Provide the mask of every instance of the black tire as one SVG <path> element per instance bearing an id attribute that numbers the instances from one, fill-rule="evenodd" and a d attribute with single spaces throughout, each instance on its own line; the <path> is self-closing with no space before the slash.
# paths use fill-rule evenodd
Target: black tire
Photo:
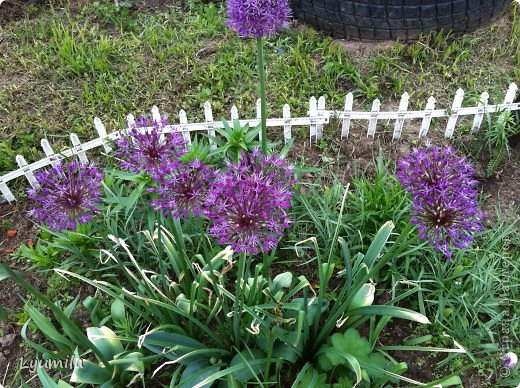
<path id="1" fill-rule="evenodd" d="M 467 33 L 487 24 L 503 14 L 511 4 L 512 0 L 290 0 L 294 17 L 311 26 L 335 37 L 368 40 L 413 40 L 431 31 L 450 30 L 456 33 Z"/>

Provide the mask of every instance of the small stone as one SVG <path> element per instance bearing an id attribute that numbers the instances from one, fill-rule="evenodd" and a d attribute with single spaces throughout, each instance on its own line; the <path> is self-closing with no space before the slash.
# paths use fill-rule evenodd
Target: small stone
<path id="1" fill-rule="evenodd" d="M 12 352 L 8 349 L 4 349 L 6 350 L 3 350 L 3 354 L 6 356 L 7 356 Z"/>
<path id="2" fill-rule="evenodd" d="M 8 362 L 6 357 L 1 353 L 0 354 L 0 370 L 5 370 L 5 366 L 6 368 Z"/>
<path id="3" fill-rule="evenodd" d="M 9 334 L 5 336 L 0 338 L 0 348 L 7 348 L 11 346 L 14 342 L 16 338 L 16 335 L 14 334 Z"/>

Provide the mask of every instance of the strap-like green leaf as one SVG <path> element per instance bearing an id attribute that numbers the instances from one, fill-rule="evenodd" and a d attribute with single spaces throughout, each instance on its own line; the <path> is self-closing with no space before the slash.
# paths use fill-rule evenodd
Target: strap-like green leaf
<path id="1" fill-rule="evenodd" d="M 81 359 L 81 362 L 78 362 L 71 376 L 70 381 L 75 383 L 96 384 L 100 385 L 111 381 L 112 373 L 106 368 L 104 368 L 88 360 Z"/>
<path id="2" fill-rule="evenodd" d="M 394 306 L 380 305 L 373 306 L 367 306 L 354 309 L 347 312 L 347 316 L 364 315 L 377 315 L 386 316 L 404 319 L 414 321 L 420 323 L 427 324 L 431 323 L 430 322 L 427 317 L 421 314 L 408 309 L 403 308 Z"/>
<path id="3" fill-rule="evenodd" d="M 374 238 L 365 256 L 365 263 L 369 269 L 371 269 L 384 247 L 391 233 L 394 228 L 394 224 L 390 221 L 388 221 L 382 226 Z"/>

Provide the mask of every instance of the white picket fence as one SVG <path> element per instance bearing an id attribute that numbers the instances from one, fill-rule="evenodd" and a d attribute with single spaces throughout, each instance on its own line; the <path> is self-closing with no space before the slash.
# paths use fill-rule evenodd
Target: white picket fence
<path id="1" fill-rule="evenodd" d="M 292 137 L 292 127 L 310 127 L 310 141 L 322 138 L 324 125 L 329 123 L 332 117 L 341 121 L 341 138 L 348 138 L 352 120 L 368 120 L 367 138 L 374 138 L 378 122 L 385 120 L 395 120 L 393 139 L 398 141 L 401 137 L 405 120 L 418 119 L 423 120 L 417 132 L 418 138 L 427 136 L 433 118 L 448 118 L 444 136 L 448 139 L 453 136 L 458 119 L 463 116 L 474 116 L 471 132 L 478 131 L 486 113 L 520 110 L 520 103 L 514 103 L 518 87 L 512 82 L 507 91 L 502 104 L 488 105 L 489 94 L 485 92 L 480 96 L 480 101 L 476 107 L 462 107 L 465 91 L 458 89 L 450 109 L 436 109 L 434 96 L 428 99 L 425 109 L 420 111 L 408 111 L 409 97 L 408 93 L 403 94 L 397 111 L 380 111 L 381 103 L 377 99 L 373 102 L 371 111 L 353 111 L 353 94 L 349 93 L 345 99 L 344 109 L 340 111 L 325 109 L 325 97 L 310 98 L 308 116 L 304 117 L 291 117 L 290 107 L 286 104 L 283 108 L 283 118 L 267 118 L 267 127 L 283 127 L 283 135 L 286 142 Z M 22 155 L 17 155 L 16 160 L 19 168 L 0 177 L 0 202 L 5 201 L 12 202 L 16 200 L 7 183 L 24 175 L 31 186 L 36 187 L 37 183 L 34 172 L 47 166 L 59 163 L 60 159 L 75 155 L 84 163 L 88 162 L 86 152 L 101 146 L 107 154 L 111 151 L 110 142 L 125 133 L 126 129 L 107 134 L 105 127 L 99 118 L 94 118 L 94 124 L 99 137 L 82 144 L 77 135 L 72 132 L 70 136 L 72 147 L 60 153 L 55 153 L 46 138 L 40 141 L 46 157 L 29 165 Z M 182 109 L 179 113 L 179 124 L 166 125 L 163 129 L 163 134 L 179 130 L 187 143 L 191 145 L 191 133 L 195 131 L 205 131 L 211 136 L 215 137 L 215 129 L 225 127 L 221 121 L 215 121 L 210 103 L 206 102 L 204 106 L 205 122 L 197 123 L 188 123 L 186 112 Z M 257 126 L 260 122 L 260 102 L 257 100 L 257 114 L 255 119 L 240 119 L 236 105 L 231 108 L 231 121 L 239 120 L 241 125 Z M 152 109 L 153 120 L 162 120 L 159 110 L 155 105 Z M 136 122 L 132 114 L 127 116 L 128 128 Z M 209 139 L 214 149 L 217 145 Z M 149 129 L 142 127 L 141 132 Z"/>

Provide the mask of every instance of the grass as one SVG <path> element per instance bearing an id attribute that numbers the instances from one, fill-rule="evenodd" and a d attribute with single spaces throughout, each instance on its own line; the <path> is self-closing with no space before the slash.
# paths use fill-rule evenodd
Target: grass
<path id="1" fill-rule="evenodd" d="M 179 109 L 187 110 L 189 120 L 203 120 L 203 104 L 207 100 L 212 103 L 215 117 L 228 116 L 231 105 L 236 104 L 242 117 L 256 115 L 257 79 L 253 42 L 240 39 L 226 28 L 222 5 L 190 2 L 185 10 L 175 6 L 157 12 L 131 12 L 126 8 L 116 9 L 112 1 L 104 1 L 31 10 L 31 17 L 0 26 L 0 152 L 7 156 L 0 160 L 0 175 L 15 168 L 14 156 L 21 152 L 29 162 L 44 156 L 38 144 L 42 138 L 47 138 L 58 148 L 68 145 L 68 133 L 74 132 L 86 139 L 94 137 L 93 118 L 99 116 L 110 130 L 120 128 L 129 112 L 143 114 L 154 104 L 176 121 Z M 439 101 L 448 103 L 459 86 L 466 90 L 466 101 L 473 103 L 484 89 L 490 92 L 492 101 L 501 100 L 509 82 L 519 78 L 520 50 L 520 22 L 516 6 L 503 21 L 494 26 L 463 37 L 453 37 L 448 34 L 433 34 L 411 44 L 396 43 L 389 48 L 379 47 L 367 54 L 347 52 L 331 39 L 301 25 L 269 41 L 267 45 L 269 115 L 280 116 L 282 105 L 288 102 L 294 115 L 305 115 L 309 96 L 326 95 L 329 106 L 342 107 L 345 93 L 354 92 L 357 106 L 369 107 L 373 98 L 382 98 L 384 104 L 393 101 L 404 91 L 412 92 L 411 105 L 422 108 L 428 96 L 433 93 Z"/>
<path id="2" fill-rule="evenodd" d="M 516 258 L 520 252 L 518 223 L 504 220 L 501 214 L 497 214 L 498 220 L 494 226 L 479 234 L 473 247 L 464 251 L 458 251 L 453 260 L 447 261 L 442 255 L 430 251 L 416 257 L 407 257 L 404 262 L 393 263 L 391 271 L 393 281 L 399 282 L 406 279 L 420 284 L 422 290 L 420 300 L 424 301 L 427 316 L 431 318 L 433 324 L 422 333 L 445 345 L 452 343 L 444 334 L 453 338 L 467 350 L 469 359 L 473 361 L 495 352 L 518 351 L 518 337 L 520 321 L 518 301 L 520 297 L 520 269 Z M 479 374 L 496 376 L 501 365 L 496 361 L 479 366 Z M 455 355 L 451 355 L 438 364 L 455 370 L 459 367 L 462 360 Z M 515 385 L 520 381 L 515 374 Z"/>

